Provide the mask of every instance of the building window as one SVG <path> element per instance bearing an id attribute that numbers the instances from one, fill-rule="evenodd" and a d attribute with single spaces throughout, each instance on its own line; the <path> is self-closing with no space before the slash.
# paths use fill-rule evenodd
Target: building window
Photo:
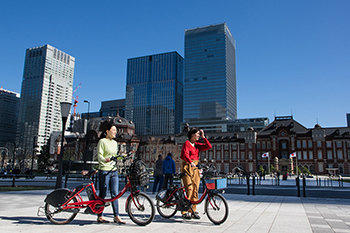
<path id="1" fill-rule="evenodd" d="M 216 164 L 216 169 L 219 174 L 221 171 L 221 164 L 219 163 Z"/>
<path id="2" fill-rule="evenodd" d="M 213 161 L 213 151 L 209 151 L 209 163 L 212 159 Z"/>
<path id="3" fill-rule="evenodd" d="M 303 140 L 302 143 L 303 148 L 306 148 L 307 147 L 306 142 L 306 140 Z"/>
<path id="4" fill-rule="evenodd" d="M 287 148 L 287 144 L 288 143 L 284 142 L 282 144 L 282 149 L 286 149 Z"/>
<path id="5" fill-rule="evenodd" d="M 226 150 L 230 149 L 229 148 L 228 144 L 224 144 L 224 149 Z"/>
<path id="6" fill-rule="evenodd" d="M 245 144 L 243 143 L 240 144 L 240 149 L 243 150 L 245 149 Z"/>
<path id="7" fill-rule="evenodd" d="M 332 159 L 332 151 L 331 150 L 327 150 L 327 159 Z"/>
<path id="8" fill-rule="evenodd" d="M 309 151 L 309 159 L 313 159 L 313 151 Z"/>
<path id="9" fill-rule="evenodd" d="M 321 174 L 323 171 L 323 163 L 319 163 L 318 165 L 318 169 Z"/>
<path id="10" fill-rule="evenodd" d="M 317 147 L 321 147 L 321 141 L 319 139 L 317 142 Z"/>
<path id="11" fill-rule="evenodd" d="M 237 160 L 237 153 L 238 152 L 234 151 L 232 153 L 232 160 Z"/>
<path id="12" fill-rule="evenodd" d="M 267 142 L 267 149 L 270 149 L 271 147 L 271 143 L 269 142 Z"/>
<path id="13" fill-rule="evenodd" d="M 233 150 L 237 150 L 237 144 L 233 144 L 232 147 Z"/>
<path id="14" fill-rule="evenodd" d="M 312 148 L 312 140 L 308 140 L 308 147 L 311 148 Z"/>
<path id="15" fill-rule="evenodd" d="M 337 155 L 338 159 L 343 159 L 343 155 L 342 150 L 337 150 Z"/>
<path id="16" fill-rule="evenodd" d="M 227 173 L 229 172 L 229 164 L 225 164 L 224 167 L 224 172 Z"/>
<path id="17" fill-rule="evenodd" d="M 250 160 L 253 159 L 253 155 L 252 151 L 249 151 L 249 158 Z"/>
<path id="18" fill-rule="evenodd" d="M 249 171 L 253 171 L 253 163 L 249 163 L 248 165 L 249 167 Z"/>
<path id="19" fill-rule="evenodd" d="M 341 142 L 336 142 L 337 148 L 341 148 L 342 144 Z"/>
<path id="20" fill-rule="evenodd" d="M 262 142 L 262 149 L 266 149 L 266 145 L 265 142 Z"/>
<path id="21" fill-rule="evenodd" d="M 240 160 L 241 158 L 241 160 L 245 160 L 245 152 L 241 152 Z"/>
<path id="22" fill-rule="evenodd" d="M 301 153 L 302 155 L 301 151 L 298 151 L 297 154 L 299 160 L 301 160 Z"/>
<path id="23" fill-rule="evenodd" d="M 260 149 L 260 142 L 257 142 L 256 147 L 257 145 L 257 149 Z"/>
<path id="24" fill-rule="evenodd" d="M 229 155 L 228 151 L 225 151 L 224 154 L 224 158 L 226 161 L 230 158 L 228 158 L 228 153 Z"/>
<path id="25" fill-rule="evenodd" d="M 329 148 L 333 147 L 332 146 L 332 142 L 328 141 L 326 143 L 326 147 Z"/>
<path id="26" fill-rule="evenodd" d="M 318 150 L 318 159 L 322 159 L 322 150 Z"/>
<path id="27" fill-rule="evenodd" d="M 301 148 L 301 143 L 299 139 L 297 142 L 297 148 Z"/>
<path id="28" fill-rule="evenodd" d="M 216 160 L 221 160 L 221 151 L 217 151 L 216 154 Z"/>
<path id="29" fill-rule="evenodd" d="M 252 143 L 249 143 L 248 146 L 249 149 L 252 149 Z"/>
<path id="30" fill-rule="evenodd" d="M 303 159 L 305 160 L 309 159 L 307 157 L 307 151 L 303 151 Z"/>

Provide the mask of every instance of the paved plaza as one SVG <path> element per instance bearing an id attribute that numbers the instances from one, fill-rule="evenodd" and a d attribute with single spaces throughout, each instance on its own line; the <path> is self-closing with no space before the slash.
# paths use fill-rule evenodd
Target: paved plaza
<path id="1" fill-rule="evenodd" d="M 199 205 L 198 210 L 201 216 L 201 220 L 183 220 L 179 212 L 172 219 L 164 219 L 157 213 L 152 223 L 144 227 L 138 226 L 131 221 L 125 211 L 125 201 L 127 193 L 120 200 L 120 211 L 122 219 L 126 221 L 127 225 L 118 225 L 113 223 L 103 224 L 97 224 L 95 215 L 90 215 L 80 212 L 72 222 L 66 225 L 54 225 L 47 220 L 45 216 L 37 216 L 38 207 L 44 205 L 43 201 L 45 197 L 51 190 L 40 190 L 40 191 L 0 192 L 0 224 L 2 233 L 27 232 L 43 233 L 54 232 L 71 232 L 80 233 L 116 231 L 134 233 L 159 232 L 163 233 L 174 232 L 199 232 L 203 233 L 210 232 L 240 232 L 263 233 L 268 232 L 272 233 L 291 232 L 295 233 L 322 232 L 350 232 L 350 199 L 344 199 L 312 198 L 303 198 L 288 196 L 246 195 L 236 194 L 223 194 L 228 201 L 230 213 L 226 222 L 219 226 L 213 225 L 203 213 L 203 204 Z M 112 220 L 112 210 L 110 206 L 105 209 L 106 218 Z M 153 200 L 155 200 L 155 194 L 148 193 Z"/>

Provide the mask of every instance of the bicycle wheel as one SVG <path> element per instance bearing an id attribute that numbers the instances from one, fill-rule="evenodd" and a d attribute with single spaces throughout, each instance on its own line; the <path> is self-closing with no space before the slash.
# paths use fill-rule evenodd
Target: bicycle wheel
<path id="1" fill-rule="evenodd" d="M 129 216 L 132 221 L 138 225 L 143 226 L 147 225 L 153 221 L 155 214 L 155 208 L 153 203 L 149 196 L 144 193 L 139 192 L 132 197 L 134 198 L 129 197 L 127 201 L 127 211 Z"/>
<path id="2" fill-rule="evenodd" d="M 63 210 L 59 207 L 56 207 L 48 203 L 46 203 L 45 206 L 45 214 L 48 220 L 54 224 L 63 225 L 61 224 L 66 224 L 72 221 L 76 216 L 79 211 L 79 209 L 75 209 Z M 77 202 L 77 200 L 74 196 L 71 201 L 68 203 L 72 203 Z"/>
<path id="3" fill-rule="evenodd" d="M 156 207 L 158 212 L 162 217 L 166 218 L 170 218 L 174 216 L 176 214 L 177 210 L 176 205 L 167 205 L 162 201 L 159 199 L 157 199 L 156 203 Z M 160 193 L 156 194 L 162 196 L 166 193 L 167 190 L 162 190 L 159 192 L 164 192 L 164 194 Z"/>
<path id="4" fill-rule="evenodd" d="M 211 195 L 210 196 L 210 200 L 208 197 L 206 200 L 205 207 L 205 211 L 210 221 L 217 225 L 219 225 L 226 221 L 228 214 L 229 211 L 227 202 L 223 196 L 219 194 L 215 193 Z"/>

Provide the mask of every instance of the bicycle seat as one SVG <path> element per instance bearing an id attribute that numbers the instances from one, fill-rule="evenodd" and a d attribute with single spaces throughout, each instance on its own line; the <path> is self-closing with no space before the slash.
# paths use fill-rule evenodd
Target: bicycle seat
<path id="1" fill-rule="evenodd" d="M 82 170 L 81 173 L 84 177 L 85 176 L 90 177 L 96 175 L 98 171 L 97 170 L 93 170 L 89 171 L 87 170 Z"/>

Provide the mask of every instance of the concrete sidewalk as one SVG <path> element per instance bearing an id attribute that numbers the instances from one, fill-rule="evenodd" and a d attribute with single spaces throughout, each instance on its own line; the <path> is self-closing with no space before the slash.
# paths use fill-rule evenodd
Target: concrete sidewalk
<path id="1" fill-rule="evenodd" d="M 27 232 L 43 233 L 54 232 L 73 232 L 78 233 L 118 231 L 133 233 L 139 232 L 142 233 L 150 232 L 154 233 L 183 232 L 199 232 L 203 233 L 222 232 L 257 232 L 261 233 L 268 232 L 274 233 L 289 232 L 307 233 L 308 232 L 350 232 L 350 200 L 345 199 L 306 198 L 275 196 L 252 196 L 232 194 L 223 194 L 229 204 L 230 213 L 226 222 L 219 226 L 213 225 L 203 213 L 203 203 L 197 208 L 201 216 L 201 220 L 183 220 L 179 211 L 172 219 L 164 219 L 157 212 L 153 222 L 147 226 L 143 227 L 138 226 L 131 221 L 125 211 L 125 201 L 127 194 L 122 197 L 119 202 L 121 217 L 128 223 L 121 226 L 113 223 L 105 224 L 100 224 L 96 223 L 96 216 L 84 214 L 82 210 L 73 221 L 66 225 L 55 225 L 49 222 L 45 216 L 37 216 L 38 207 L 44 205 L 43 201 L 45 197 L 51 190 L 46 190 L 42 191 L 0 192 L 0 224 L 2 233 Z M 107 207 L 105 211 L 106 218 L 112 220 L 112 212 L 111 207 Z M 155 199 L 155 194 L 147 193 L 154 201 Z"/>

